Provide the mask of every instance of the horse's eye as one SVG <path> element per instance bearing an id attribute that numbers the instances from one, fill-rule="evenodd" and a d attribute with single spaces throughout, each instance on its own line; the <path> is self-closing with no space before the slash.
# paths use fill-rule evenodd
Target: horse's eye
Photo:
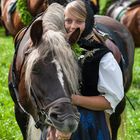
<path id="1" fill-rule="evenodd" d="M 40 72 L 40 67 L 37 65 L 35 65 L 32 70 L 33 73 L 35 74 L 39 74 Z"/>
<path id="2" fill-rule="evenodd" d="M 49 52 L 46 58 L 45 56 L 43 60 L 45 64 L 49 64 L 52 60 L 52 54 L 50 53 Z"/>

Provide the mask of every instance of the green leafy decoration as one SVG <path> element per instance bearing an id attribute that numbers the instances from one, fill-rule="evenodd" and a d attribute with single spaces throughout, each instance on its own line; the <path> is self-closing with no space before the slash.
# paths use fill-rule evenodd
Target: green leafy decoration
<path id="1" fill-rule="evenodd" d="M 17 3 L 17 9 L 19 12 L 21 18 L 21 22 L 22 21 L 24 25 L 29 25 L 31 22 L 33 18 L 29 11 L 28 12 L 27 5 L 27 1 L 25 0 L 18 0 Z"/>
<path id="2" fill-rule="evenodd" d="M 72 49 L 76 55 L 77 57 L 81 56 L 84 50 L 84 49 L 80 47 L 77 43 L 76 43 L 72 45 Z"/>

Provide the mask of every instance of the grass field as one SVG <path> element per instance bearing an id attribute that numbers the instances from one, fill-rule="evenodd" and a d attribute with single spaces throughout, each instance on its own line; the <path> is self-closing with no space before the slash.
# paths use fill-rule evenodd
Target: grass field
<path id="1" fill-rule="evenodd" d="M 10 37 L 5 37 L 2 29 L 0 29 L 0 78 L 0 140 L 22 140 L 21 134 L 19 130 L 18 126 L 15 120 L 13 103 L 8 91 L 8 85 L 7 80 L 9 67 L 12 60 L 12 57 L 14 52 L 13 39 Z M 140 56 L 140 49 L 138 48 L 139 49 L 135 49 L 135 59 L 133 71 L 133 80 L 132 85 L 127 95 L 131 101 L 134 106 L 136 110 L 134 111 L 128 102 L 123 116 L 123 124 L 119 132 L 119 140 L 140 140 L 140 108 L 139 110 L 140 102 L 140 60 L 139 62 Z"/>

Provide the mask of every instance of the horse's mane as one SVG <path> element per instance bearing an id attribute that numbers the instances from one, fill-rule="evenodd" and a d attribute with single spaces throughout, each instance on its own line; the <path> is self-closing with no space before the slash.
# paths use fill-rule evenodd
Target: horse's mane
<path id="1" fill-rule="evenodd" d="M 44 13 L 42 18 L 43 20 L 44 28 L 48 29 L 50 30 L 52 29 L 54 31 L 60 31 L 64 33 L 66 33 L 64 25 L 64 7 L 61 5 L 57 3 L 54 3 L 50 5 Z M 47 31 L 44 29 L 44 33 L 45 32 Z"/>
<path id="2" fill-rule="evenodd" d="M 33 49 L 29 55 L 27 60 L 27 64 L 25 78 L 28 88 L 29 91 L 31 84 L 31 79 L 30 74 L 31 76 L 32 69 L 34 65 L 37 61 L 38 60 L 42 58 L 45 58 L 50 50 L 54 52 L 55 56 L 54 56 L 60 65 L 68 81 L 68 85 L 69 85 L 72 92 L 77 92 L 78 88 L 78 78 L 79 74 L 78 65 L 74 57 L 73 52 L 70 47 L 65 38 L 64 18 L 64 10 L 62 6 L 58 4 L 54 3 L 55 4 L 50 5 L 46 12 L 44 14 L 42 18 L 43 22 L 43 29 L 44 31 L 41 42 L 37 47 L 33 47 Z"/>

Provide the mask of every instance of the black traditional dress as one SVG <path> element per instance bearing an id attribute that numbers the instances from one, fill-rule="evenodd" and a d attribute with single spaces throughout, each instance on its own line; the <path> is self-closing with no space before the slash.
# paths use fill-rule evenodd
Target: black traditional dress
<path id="1" fill-rule="evenodd" d="M 105 115 L 104 111 L 96 111 L 90 110 L 80 107 L 78 107 L 80 114 L 80 120 L 78 128 L 76 132 L 72 134 L 71 140 L 110 140 L 110 135 L 108 127 L 106 122 Z M 82 64 L 81 63 L 82 69 L 82 79 L 81 94 L 84 96 L 97 96 L 100 94 L 97 89 L 98 80 L 99 76 L 99 64 L 101 59 L 105 54 L 109 52 L 109 50 L 105 47 L 102 45 L 101 44 L 100 48 L 96 48 L 87 52 L 85 55 L 85 57 L 81 60 Z"/>

